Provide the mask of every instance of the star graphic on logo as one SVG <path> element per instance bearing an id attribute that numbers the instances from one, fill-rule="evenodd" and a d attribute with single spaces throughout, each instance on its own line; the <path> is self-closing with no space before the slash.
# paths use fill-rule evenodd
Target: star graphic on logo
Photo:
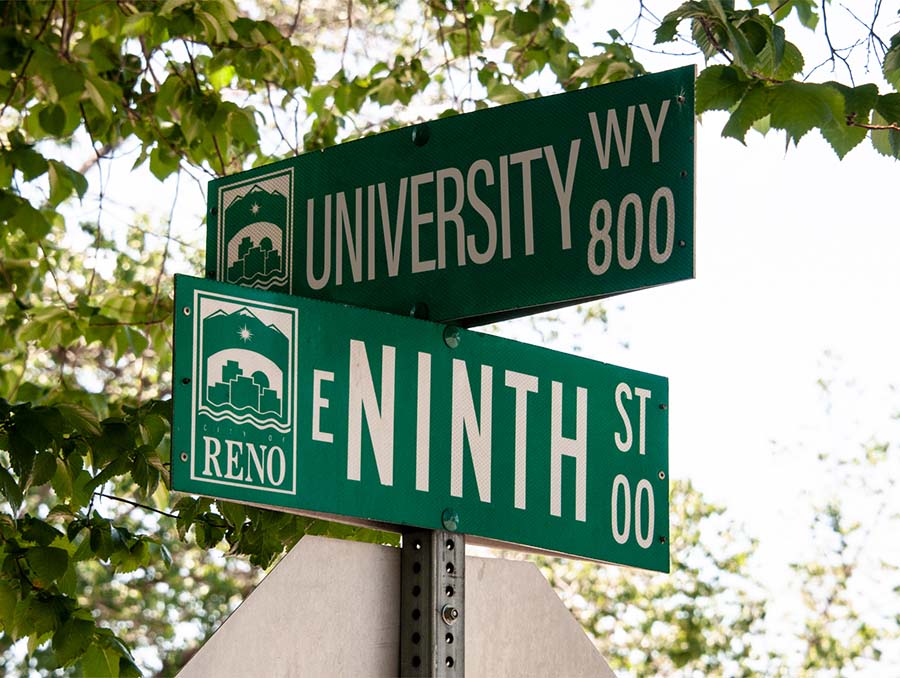
<path id="1" fill-rule="evenodd" d="M 238 331 L 239 336 L 245 343 L 250 340 L 253 336 L 252 332 L 245 326 Z"/>
<path id="2" fill-rule="evenodd" d="M 257 203 L 253 203 L 251 206 L 250 210 L 253 215 L 256 215 L 259 211 L 261 206 Z"/>

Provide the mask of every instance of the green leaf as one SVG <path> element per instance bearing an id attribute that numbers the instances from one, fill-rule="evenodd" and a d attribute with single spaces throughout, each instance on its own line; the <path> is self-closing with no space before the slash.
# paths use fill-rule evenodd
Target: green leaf
<path id="1" fill-rule="evenodd" d="M 131 657 L 122 655 L 119 659 L 119 678 L 142 678 L 142 673 Z"/>
<path id="2" fill-rule="evenodd" d="M 850 125 L 843 121 L 834 120 L 826 124 L 821 127 L 821 132 L 823 136 L 829 143 L 839 158 L 843 159 L 849 151 L 853 149 L 865 139 L 867 135 L 867 130 L 862 128 Z"/>
<path id="3" fill-rule="evenodd" d="M 242 505 L 225 501 L 218 501 L 217 506 L 219 511 L 223 516 L 232 526 L 239 527 L 244 523 L 246 513 L 244 508 Z"/>
<path id="4" fill-rule="evenodd" d="M 516 9 L 512 21 L 512 28 L 515 34 L 520 35 L 524 35 L 532 33 L 537 29 L 540 24 L 540 19 L 539 15 L 533 12 L 523 11 Z"/>
<path id="5" fill-rule="evenodd" d="M 76 514 L 68 504 L 60 503 L 62 504 L 55 504 L 50 510 L 47 517 L 48 519 L 59 520 L 71 520 L 75 518 Z M 54 470 L 56 466 L 56 460 L 54 457 Z"/>
<path id="6" fill-rule="evenodd" d="M 38 119 L 41 126 L 46 132 L 52 135 L 57 136 L 61 134 L 65 128 L 66 118 L 65 110 L 59 104 L 52 104 L 52 105 L 42 108 L 38 115 Z"/>
<path id="7" fill-rule="evenodd" d="M 674 13 L 669 13 L 655 31 L 655 37 L 654 44 L 659 44 L 674 41 L 677 35 L 677 29 L 681 20 L 681 16 L 674 16 Z"/>
<path id="8" fill-rule="evenodd" d="M 882 124 L 900 124 L 900 93 L 890 93 L 878 97 L 875 103 L 874 108 L 884 121 Z"/>
<path id="9" fill-rule="evenodd" d="M 862 122 L 867 121 L 871 110 L 875 107 L 878 99 L 878 89 L 876 85 L 872 84 L 867 84 L 855 87 L 848 87 L 840 83 L 831 82 L 830 85 L 835 88 L 843 95 L 845 104 L 844 111 L 847 116 L 852 116 Z"/>
<path id="10" fill-rule="evenodd" d="M 16 418 L 16 432 L 25 437 L 35 450 L 40 451 L 50 448 L 54 442 L 62 437 L 65 431 L 65 423 L 57 408 L 41 406 L 22 410 Z"/>
<path id="11" fill-rule="evenodd" d="M 737 107 L 732 113 L 722 132 L 722 136 L 734 138 L 744 143 L 747 132 L 755 122 L 769 115 L 769 88 L 759 81 L 746 93 Z"/>
<path id="12" fill-rule="evenodd" d="M 73 598 L 79 593 L 78 576 L 74 562 L 70 562 L 70 566 L 66 570 L 64 574 L 56 580 L 58 589 L 62 594 Z M 70 561 L 75 561 L 74 557 L 70 557 Z"/>
<path id="13" fill-rule="evenodd" d="M 36 458 L 32 472 L 31 482 L 33 486 L 39 486 L 48 483 L 53 477 L 56 471 L 57 466 L 55 454 L 46 450 L 39 453 Z"/>
<path id="14" fill-rule="evenodd" d="M 14 628 L 14 617 L 16 606 L 19 600 L 18 595 L 18 591 L 5 581 L 0 580 L 0 628 L 8 630 Z"/>
<path id="15" fill-rule="evenodd" d="M 12 220 L 15 225 L 22 231 L 29 240 L 36 241 L 41 240 L 51 231 L 51 224 L 41 212 L 33 207 L 28 201 L 24 201 L 19 206 Z"/>
<path id="16" fill-rule="evenodd" d="M 229 130 L 234 138 L 251 147 L 257 145 L 259 138 L 257 128 L 251 112 L 241 109 L 229 113 Z"/>
<path id="17" fill-rule="evenodd" d="M 159 15 L 164 17 L 172 15 L 175 9 L 192 2 L 194 0 L 166 0 L 158 11 Z"/>
<path id="18" fill-rule="evenodd" d="M 65 64 L 54 68 L 51 74 L 51 78 L 57 94 L 60 99 L 75 93 L 81 93 L 84 89 L 84 76 L 77 67 Z"/>
<path id="19" fill-rule="evenodd" d="M 122 32 L 124 36 L 135 37 L 141 36 L 150 31 L 152 24 L 153 14 L 149 12 L 137 12 L 125 18 L 122 24 Z"/>
<path id="20" fill-rule="evenodd" d="M 156 178 L 162 181 L 171 174 L 178 170 L 180 159 L 167 147 L 158 145 L 150 152 L 150 169 Z"/>
<path id="21" fill-rule="evenodd" d="M 731 66 L 715 65 L 706 68 L 701 72 L 696 81 L 696 112 L 699 114 L 709 110 L 729 110 L 740 101 L 752 84 L 738 69 Z"/>
<path id="22" fill-rule="evenodd" d="M 31 635 L 40 635 L 47 634 L 59 628 L 61 621 L 68 612 L 63 598 L 59 596 L 29 595 L 26 599 L 20 602 L 16 610 L 16 630 L 20 636 Z"/>
<path id="23" fill-rule="evenodd" d="M 52 646 L 57 661 L 62 667 L 73 663 L 85 653 L 91 642 L 95 625 L 92 621 L 76 618 L 71 618 L 56 631 L 53 637 Z"/>
<path id="24" fill-rule="evenodd" d="M 83 435 L 96 436 L 100 436 L 102 433 L 99 420 L 91 411 L 84 407 L 75 403 L 65 402 L 59 402 L 55 406 L 69 425 Z"/>
<path id="25" fill-rule="evenodd" d="M 69 197 L 74 189 L 81 199 L 87 190 L 88 184 L 84 176 L 61 162 L 54 160 L 49 161 L 50 204 L 55 207 Z"/>
<path id="26" fill-rule="evenodd" d="M 301 46 L 294 46 L 292 50 L 292 62 L 294 69 L 294 76 L 299 84 L 305 89 L 309 90 L 314 80 L 316 67 L 313 55 L 307 50 Z"/>
<path id="27" fill-rule="evenodd" d="M 36 454 L 36 450 L 34 445 L 22 431 L 33 434 L 35 431 L 29 431 L 27 426 L 18 425 L 8 433 L 8 451 L 13 470 L 20 479 L 23 484 L 31 472 Z"/>
<path id="28" fill-rule="evenodd" d="M 56 470 L 51 481 L 51 485 L 56 495 L 61 499 L 66 500 L 72 496 L 73 492 L 73 481 L 71 472 L 69 466 L 61 459 L 56 459 Z"/>
<path id="29" fill-rule="evenodd" d="M 233 65 L 227 64 L 208 74 L 208 80 L 215 90 L 218 91 L 230 84 L 236 73 L 236 71 Z"/>
<path id="30" fill-rule="evenodd" d="M 835 119 L 843 117 L 844 101 L 840 94 L 831 86 L 809 83 L 788 82 L 771 87 L 771 123 L 774 128 L 786 130 L 789 139 L 796 143 L 811 129 L 827 125 Z"/>
<path id="31" fill-rule="evenodd" d="M 886 80 L 896 89 L 900 89 L 900 31 L 891 38 L 891 46 L 885 55 L 883 60 L 882 67 L 883 74 Z"/>
<path id="32" fill-rule="evenodd" d="M 748 22 L 744 27 L 736 27 L 735 22 L 730 20 L 720 0 L 707 0 L 709 8 L 724 29 L 727 41 L 724 47 L 733 54 L 735 64 L 747 71 L 751 70 L 755 65 L 757 61 L 756 51 L 752 47 L 748 38 L 749 33 L 745 34 L 742 28 L 746 28 L 749 32 L 753 26 Z M 729 11 L 733 11 L 733 3 L 729 3 Z"/>
<path id="33" fill-rule="evenodd" d="M 871 131 L 872 146 L 880 153 L 889 157 L 900 159 L 900 132 L 892 129 L 877 129 Z M 892 123 L 876 110 L 872 116 L 872 124 L 886 126 Z"/>
<path id="34" fill-rule="evenodd" d="M 111 98 L 107 98 L 98 78 L 88 78 L 84 83 L 86 95 L 103 117 L 110 118 L 112 114 L 111 103 Z"/>
<path id="35" fill-rule="evenodd" d="M 495 81 L 488 86 L 488 98 L 493 101 L 500 104 L 511 103 L 524 100 L 527 98 L 525 94 L 511 84 L 502 83 Z"/>
<path id="36" fill-rule="evenodd" d="M 27 516 L 21 520 L 21 533 L 24 538 L 29 541 L 34 542 L 43 547 L 48 546 L 58 538 L 63 536 L 61 532 L 47 523 L 31 516 Z"/>
<path id="37" fill-rule="evenodd" d="M 167 568 L 171 567 L 173 561 L 171 553 L 169 549 L 164 544 L 160 543 L 158 546 L 160 557 Z"/>
<path id="38" fill-rule="evenodd" d="M 111 649 L 104 649 L 93 643 L 85 652 L 81 659 L 81 667 L 83 675 L 93 678 L 117 678 L 119 675 L 119 654 Z"/>
<path id="39" fill-rule="evenodd" d="M 145 351 L 149 344 L 149 341 L 144 333 L 134 327 L 128 326 L 119 326 L 115 332 L 115 344 L 117 359 L 128 353 L 139 356 Z"/>
<path id="40" fill-rule="evenodd" d="M 76 507 L 85 506 L 91 500 L 94 488 L 89 486 L 92 480 L 91 474 L 84 470 L 80 470 L 76 473 L 73 473 L 72 486 L 71 504 Z"/>
<path id="41" fill-rule="evenodd" d="M 780 63 L 774 74 L 775 78 L 781 80 L 787 80 L 791 78 L 802 71 L 805 63 L 804 57 L 798 47 L 790 42 L 786 42 L 784 48 L 784 52 Z"/>
<path id="42" fill-rule="evenodd" d="M 124 474 L 130 470 L 131 461 L 127 455 L 122 455 L 112 461 L 99 473 L 85 485 L 86 492 L 93 492 L 95 489 L 114 477 Z"/>
<path id="43" fill-rule="evenodd" d="M 851 124 L 850 121 L 865 124 L 869 122 L 871 110 L 877 100 L 878 92 L 876 85 L 869 84 L 853 88 L 845 86 L 839 83 L 828 83 L 844 98 L 843 116 L 837 116 L 822 126 L 821 131 L 823 136 L 830 144 L 841 159 L 851 150 L 864 140 L 868 133 L 865 128 Z"/>
<path id="44" fill-rule="evenodd" d="M 26 559 L 29 566 L 38 578 L 47 584 L 60 577 L 65 573 L 69 563 L 69 554 L 64 549 L 46 546 L 38 546 L 26 550 Z"/>
<path id="45" fill-rule="evenodd" d="M 786 11 L 790 10 L 791 4 L 795 9 L 799 20 L 803 26 L 811 30 L 816 28 L 818 21 L 818 14 L 815 12 L 816 4 L 815 0 L 799 0 L 792 3 L 787 3 Z"/>
<path id="46" fill-rule="evenodd" d="M 0 466 L 0 491 L 10 504 L 14 513 L 18 512 L 22 502 L 23 497 L 22 492 L 18 485 L 7 468 Z"/>
<path id="47" fill-rule="evenodd" d="M 46 172 L 48 168 L 48 164 L 46 158 L 40 153 L 34 150 L 31 146 L 20 143 L 6 154 L 7 162 L 22 172 L 22 175 L 25 181 L 30 181 L 40 176 Z"/>
<path id="48" fill-rule="evenodd" d="M 149 414 L 142 419 L 141 424 L 141 430 L 144 440 L 150 451 L 154 450 L 162 441 L 164 437 L 169 431 L 169 424 L 167 420 L 156 414 Z"/>

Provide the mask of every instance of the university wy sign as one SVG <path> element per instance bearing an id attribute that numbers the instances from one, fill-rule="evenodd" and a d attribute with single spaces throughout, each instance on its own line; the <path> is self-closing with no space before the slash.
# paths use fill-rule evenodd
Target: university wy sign
<path id="1" fill-rule="evenodd" d="M 173 445 L 173 486 L 176 490 L 303 512 L 323 513 L 366 521 L 441 529 L 446 516 L 452 515 L 459 531 L 480 538 L 661 571 L 668 571 L 667 382 L 664 378 L 465 330 L 374 311 L 179 276 L 176 280 L 175 373 Z M 267 258 L 276 248 L 274 231 L 268 243 L 254 243 Z"/>
<path id="2" fill-rule="evenodd" d="M 470 325 L 693 277 L 694 68 L 688 67 L 616 83 L 455 116 L 346 143 L 214 181 L 210 183 L 207 274 L 218 280 L 393 312 Z"/>

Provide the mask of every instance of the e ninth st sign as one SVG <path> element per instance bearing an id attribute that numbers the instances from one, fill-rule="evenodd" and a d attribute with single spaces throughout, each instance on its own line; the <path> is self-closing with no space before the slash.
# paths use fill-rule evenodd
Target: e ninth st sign
<path id="1" fill-rule="evenodd" d="M 446 511 L 455 514 L 458 531 L 486 539 L 659 571 L 668 571 L 668 384 L 665 378 L 491 336 L 381 312 L 180 276 L 176 278 L 173 458 L 173 485 L 176 490 L 299 511 L 439 529 Z"/>

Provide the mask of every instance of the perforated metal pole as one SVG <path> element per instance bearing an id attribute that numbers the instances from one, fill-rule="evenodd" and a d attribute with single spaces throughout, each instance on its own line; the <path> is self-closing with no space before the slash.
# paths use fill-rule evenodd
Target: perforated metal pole
<path id="1" fill-rule="evenodd" d="M 465 536 L 450 531 L 412 530 L 402 535 L 401 563 L 400 676 L 449 678 L 464 676 Z"/>

